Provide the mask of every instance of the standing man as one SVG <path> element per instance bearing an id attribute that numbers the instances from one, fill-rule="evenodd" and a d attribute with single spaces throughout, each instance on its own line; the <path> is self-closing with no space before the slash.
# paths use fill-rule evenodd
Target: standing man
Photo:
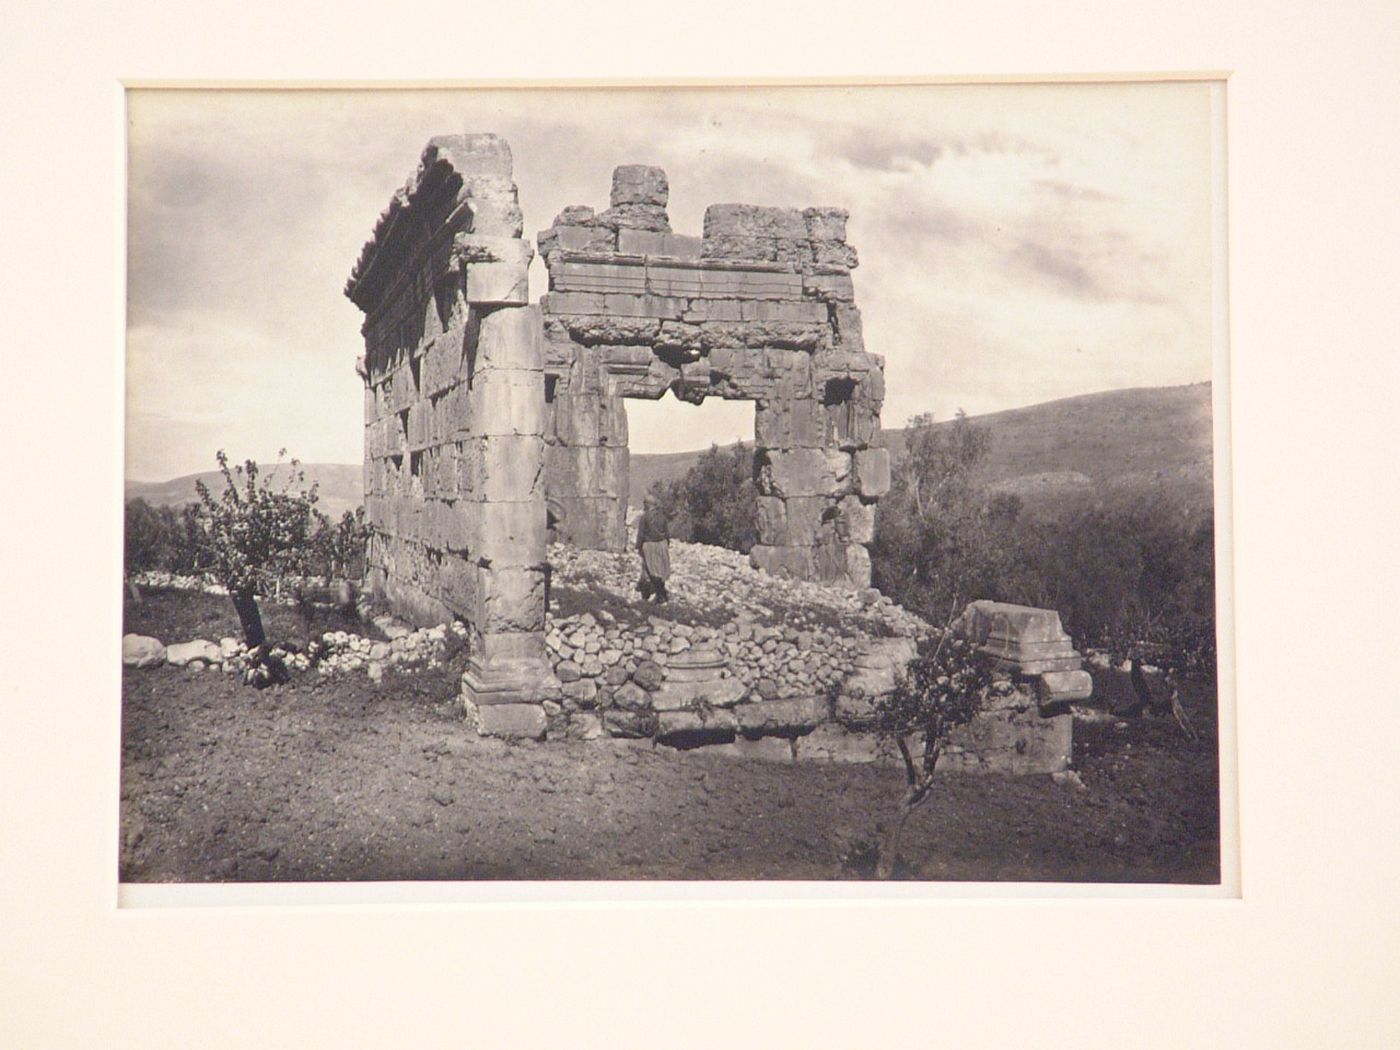
<path id="1" fill-rule="evenodd" d="M 637 547 L 641 555 L 641 575 L 637 586 L 644 601 L 654 596 L 658 604 L 666 602 L 668 598 L 665 582 L 670 573 L 669 552 L 669 523 L 664 511 L 654 496 L 648 494 L 644 499 L 644 511 L 638 526 Z"/>

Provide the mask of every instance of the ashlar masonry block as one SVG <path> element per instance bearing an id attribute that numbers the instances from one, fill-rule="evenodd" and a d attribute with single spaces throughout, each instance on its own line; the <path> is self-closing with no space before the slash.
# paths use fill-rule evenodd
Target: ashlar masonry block
<path id="1" fill-rule="evenodd" d="M 766 454 L 766 461 L 759 471 L 758 486 L 761 493 L 786 497 L 843 495 L 851 490 L 851 454 L 835 449 L 818 449 L 797 448 L 771 451 Z"/>
<path id="2" fill-rule="evenodd" d="M 542 435 L 502 435 L 481 440 L 481 474 L 479 494 L 487 502 L 527 502 L 544 499 L 544 440 Z"/>
<path id="3" fill-rule="evenodd" d="M 539 435 L 545 432 L 545 415 L 542 370 L 496 368 L 481 372 L 473 389 L 473 431 L 484 436 L 509 435 Z"/>
<path id="4" fill-rule="evenodd" d="M 519 309 L 500 309 L 480 313 L 476 337 L 476 352 L 475 367 L 478 372 L 498 367 L 502 368 L 542 370 L 544 366 L 543 336 L 538 305 Z"/>
<path id="5" fill-rule="evenodd" d="M 888 450 L 883 448 L 857 450 L 853 455 L 856 491 L 864 498 L 875 499 L 888 493 L 890 486 L 890 460 Z"/>

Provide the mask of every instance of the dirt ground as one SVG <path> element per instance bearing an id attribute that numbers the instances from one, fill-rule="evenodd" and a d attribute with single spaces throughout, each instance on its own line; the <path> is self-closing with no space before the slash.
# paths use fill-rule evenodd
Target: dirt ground
<path id="1" fill-rule="evenodd" d="M 464 726 L 456 698 L 460 653 L 445 668 L 388 674 L 377 684 L 361 673 L 324 677 L 314 672 L 259 692 L 218 671 L 126 670 L 123 677 L 120 877 L 127 882 L 539 879 L 856 879 L 870 877 L 871 844 L 894 813 L 903 778 L 897 769 L 861 765 L 769 762 L 626 742 L 514 744 L 479 738 Z M 903 838 L 899 876 L 912 879 L 1217 883 L 1219 830 L 1215 703 L 1212 691 L 1195 687 L 1184 694 L 1202 738 L 1193 744 L 1170 722 L 1151 720 L 1076 724 L 1074 762 L 1085 789 L 1058 784 L 1049 777 L 949 776 L 911 819 Z M 127 604 L 125 629 L 171 642 L 237 633 L 228 599 L 183 592 L 150 592 L 140 605 Z M 296 638 L 350 624 L 301 619 L 288 609 L 265 612 L 273 638 Z"/>

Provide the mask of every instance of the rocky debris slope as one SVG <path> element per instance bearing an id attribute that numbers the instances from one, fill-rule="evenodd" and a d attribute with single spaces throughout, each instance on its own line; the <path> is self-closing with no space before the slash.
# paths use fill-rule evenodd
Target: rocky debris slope
<path id="1" fill-rule="evenodd" d="M 546 643 L 557 674 L 565 684 L 589 680 L 601 689 L 615 689 L 642 671 L 644 679 L 661 676 L 677 657 L 694 650 L 714 651 L 726 664 L 719 677 L 738 679 L 752 698 L 770 700 L 818 693 L 843 680 L 875 639 L 895 637 L 913 638 L 930 632 L 929 624 L 870 589 L 856 594 L 818 583 L 781 578 L 753 568 L 743 554 L 713 546 L 671 542 L 670 602 L 662 605 L 641 604 L 636 587 L 638 572 L 636 555 L 551 547 L 552 589 L 613 599 L 593 602 L 594 608 L 549 617 Z M 586 699 L 590 689 L 575 687 L 565 694 Z M 556 600 L 552 608 L 565 609 L 577 603 Z"/>
<path id="2" fill-rule="evenodd" d="M 716 546 L 671 542 L 670 601 L 660 605 L 642 602 L 637 591 L 638 564 L 636 554 L 582 550 L 560 545 L 550 548 L 553 599 L 545 637 L 550 661 L 562 685 L 561 701 L 545 703 L 550 735 L 647 737 L 684 745 L 809 731 L 832 717 L 832 698 L 845 693 L 852 671 L 878 665 L 877 675 L 893 684 L 894 665 L 914 656 L 915 639 L 930 632 L 930 625 L 870 589 L 855 593 L 819 583 L 781 578 L 753 568 L 745 556 Z"/>

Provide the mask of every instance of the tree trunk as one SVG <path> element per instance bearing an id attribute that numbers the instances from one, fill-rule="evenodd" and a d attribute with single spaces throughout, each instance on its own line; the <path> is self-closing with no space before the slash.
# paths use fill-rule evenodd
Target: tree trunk
<path id="1" fill-rule="evenodd" d="M 912 811 L 918 803 L 907 798 L 902 802 L 900 813 L 883 846 L 880 850 L 876 873 L 877 880 L 888 881 L 893 875 L 899 843 L 903 829 Z"/>
<path id="2" fill-rule="evenodd" d="M 265 635 L 254 592 L 250 589 L 230 594 L 238 614 L 246 645 L 250 651 L 261 647 L 265 642 Z"/>

